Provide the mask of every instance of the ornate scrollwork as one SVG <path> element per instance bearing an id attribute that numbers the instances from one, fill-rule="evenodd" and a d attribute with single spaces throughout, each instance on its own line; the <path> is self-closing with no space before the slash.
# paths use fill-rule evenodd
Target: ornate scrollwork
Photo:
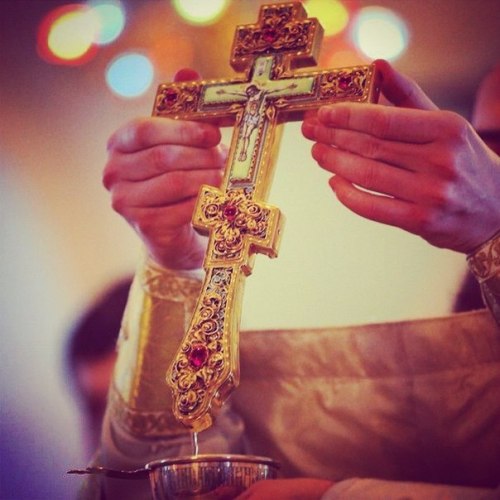
<path id="1" fill-rule="evenodd" d="M 171 409 L 159 411 L 148 411 L 135 409 L 129 406 L 120 395 L 116 387 L 112 384 L 108 395 L 109 401 L 109 410 L 112 416 L 113 420 L 126 430 L 131 434 L 140 438 L 163 438 L 180 436 L 186 434 L 185 428 L 179 424 L 172 413 Z"/>
<path id="2" fill-rule="evenodd" d="M 156 114 L 163 116 L 168 115 L 176 115 L 196 111 L 201 92 L 201 86 L 198 82 L 193 84 L 180 84 L 161 85 L 156 96 L 155 108 Z"/>
<path id="3" fill-rule="evenodd" d="M 238 188 L 223 194 L 211 191 L 206 191 L 201 211 L 202 222 L 208 226 L 213 226 L 213 251 L 212 258 L 224 260 L 239 258 L 244 247 L 245 237 L 252 236 L 263 239 L 266 235 L 268 224 L 269 210 L 261 207 L 257 202 L 251 199 L 251 192 L 242 188 Z"/>
<path id="4" fill-rule="evenodd" d="M 296 52 L 307 49 L 313 27 L 313 23 L 308 20 L 298 21 L 293 18 L 294 10 L 290 5 L 285 6 L 273 5 L 265 8 L 262 20 L 259 26 L 248 26 L 242 27 L 238 30 L 235 45 L 234 55 L 238 57 L 269 53 L 276 53 L 292 51 Z"/>
<path id="5" fill-rule="evenodd" d="M 239 381 L 239 366 L 237 337 L 244 278 L 252 273 L 254 253 L 262 253 L 276 258 L 284 219 L 279 210 L 265 203 L 279 141 L 278 126 L 324 104 L 342 101 L 376 101 L 379 90 L 379 80 L 370 66 L 296 73 L 293 69 L 315 65 L 323 32 L 316 18 L 306 19 L 307 13 L 300 2 L 262 6 L 257 23 L 238 27 L 232 47 L 231 66 L 241 74 L 235 79 L 172 84 L 161 87 L 155 105 L 155 115 L 189 119 L 236 119 L 237 130 L 233 136 L 221 188 L 203 186 L 200 190 L 192 220 L 194 228 L 210 237 L 203 266 L 206 272 L 205 281 L 186 335 L 170 366 L 167 379 L 173 390 L 175 417 L 197 432 L 211 426 L 216 411 Z"/>
<path id="6" fill-rule="evenodd" d="M 367 83 L 367 71 L 363 67 L 350 70 L 346 70 L 334 71 L 320 75 L 319 84 L 319 95 L 321 99 L 326 99 L 337 98 L 340 100 L 350 99 L 358 97 L 363 98 L 366 91 Z"/>
<path id="7" fill-rule="evenodd" d="M 232 268 L 212 268 L 210 278 L 202 296 L 202 300 L 195 312 L 189 332 L 177 356 L 172 369 L 170 381 L 178 395 L 176 403 L 178 411 L 184 415 L 189 415 L 197 409 L 205 398 L 207 390 L 220 378 L 225 368 L 226 358 L 222 336 L 228 292 L 233 273 Z"/>
<path id="8" fill-rule="evenodd" d="M 495 276 L 500 275 L 500 231 L 494 237 L 489 240 L 478 249 L 473 254 L 469 255 L 467 259 L 469 267 L 473 273 L 480 282 L 485 281 Z"/>

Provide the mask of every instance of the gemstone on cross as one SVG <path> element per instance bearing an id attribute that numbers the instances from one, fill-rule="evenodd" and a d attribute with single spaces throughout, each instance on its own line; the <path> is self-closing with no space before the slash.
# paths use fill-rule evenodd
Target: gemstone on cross
<path id="1" fill-rule="evenodd" d="M 376 102 L 379 90 L 379 80 L 373 65 L 334 69 L 295 70 L 316 64 L 322 36 L 322 28 L 316 19 L 308 19 L 301 2 L 265 5 L 261 7 L 257 23 L 237 27 L 231 51 L 231 66 L 242 73 L 230 79 L 170 83 L 159 85 L 153 111 L 154 116 L 235 124 L 221 188 L 201 186 L 192 221 L 194 227 L 209 238 L 204 264 L 206 275 L 189 327 L 168 371 L 167 382 L 172 387 L 174 416 L 196 432 L 211 426 L 218 409 L 239 382 L 239 322 L 244 280 L 252 271 L 255 253 L 263 253 L 276 258 L 284 219 L 279 209 L 266 203 L 274 170 L 282 125 L 288 121 L 301 119 L 306 111 L 316 109 L 322 105 L 345 101 L 360 102 Z"/>
<path id="2" fill-rule="evenodd" d="M 279 241 L 283 219 L 281 212 L 275 207 L 252 199 L 251 192 L 241 188 L 229 190 L 226 194 L 217 189 L 204 185 L 199 195 L 193 218 L 193 226 L 200 231 L 209 232 L 210 236 L 205 262 L 205 266 L 219 265 L 222 263 L 236 266 L 247 275 L 251 274 L 253 264 L 252 255 L 256 253 L 264 253 L 271 257 L 277 257 Z"/>

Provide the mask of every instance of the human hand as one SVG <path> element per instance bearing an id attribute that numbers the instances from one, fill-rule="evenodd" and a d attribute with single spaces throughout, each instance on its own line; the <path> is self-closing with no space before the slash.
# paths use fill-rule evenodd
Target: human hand
<path id="1" fill-rule="evenodd" d="M 469 253 L 500 230 L 500 158 L 486 146 L 467 121 L 455 113 L 438 110 L 416 83 L 397 72 L 386 61 L 377 61 L 377 66 L 383 77 L 382 93 L 395 107 L 355 103 L 341 103 L 321 108 L 315 118 L 308 117 L 304 122 L 302 130 L 305 137 L 314 141 L 312 155 L 322 168 L 336 175 L 330 179 L 330 184 L 340 202 L 359 215 L 372 220 L 399 227 L 422 237 L 432 244 L 465 253 Z"/>
<path id="2" fill-rule="evenodd" d="M 278 499 L 283 500 L 319 500 L 323 495 L 333 484 L 331 481 L 319 479 L 305 478 L 295 478 L 293 479 L 278 479 L 258 481 L 236 498 L 239 500 L 274 500 Z"/>
<path id="3" fill-rule="evenodd" d="M 128 221 L 142 239 L 151 257 L 159 264 L 174 269 L 198 269 L 203 261 L 207 239 L 194 231 L 190 222 L 199 188 L 203 184 L 218 186 L 221 181 L 223 168 L 227 153 L 226 148 L 219 144 L 221 139 L 220 130 L 214 125 L 199 122 L 175 120 L 166 118 L 143 118 L 132 121 L 116 131 L 108 140 L 108 160 L 104 170 L 103 179 L 104 186 L 110 191 L 113 208 Z M 176 81 L 198 79 L 198 74 L 190 70 L 183 70 L 176 75 Z"/>

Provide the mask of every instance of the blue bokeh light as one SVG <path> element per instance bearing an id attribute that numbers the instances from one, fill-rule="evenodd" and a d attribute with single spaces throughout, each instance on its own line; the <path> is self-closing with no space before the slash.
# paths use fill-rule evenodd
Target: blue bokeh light
<path id="1" fill-rule="evenodd" d="M 99 45 L 105 45 L 111 43 L 119 37 L 125 27 L 126 19 L 125 9 L 119 0 L 90 0 L 87 4 L 91 9 L 92 13 L 95 17 L 99 25 L 99 29 L 94 42 Z"/>
<path id="2" fill-rule="evenodd" d="M 132 98 L 137 97 L 145 93 L 151 85 L 154 77 L 154 67 L 151 61 L 145 55 L 138 53 L 127 53 L 117 56 L 108 66 L 106 72 L 106 81 L 111 90 L 118 96 L 126 98 Z"/>

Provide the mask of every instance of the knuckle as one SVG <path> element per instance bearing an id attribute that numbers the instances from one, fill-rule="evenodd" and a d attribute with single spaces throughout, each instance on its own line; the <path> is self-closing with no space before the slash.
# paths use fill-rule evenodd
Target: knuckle
<path id="1" fill-rule="evenodd" d="M 160 146 L 156 146 L 149 149 L 148 154 L 148 161 L 153 168 L 156 173 L 161 173 L 173 163 L 172 152 L 168 146 L 164 147 Z"/>
<path id="2" fill-rule="evenodd" d="M 433 155 L 433 161 L 435 172 L 443 179 L 451 182 L 457 179 L 458 175 L 458 162 L 457 153 L 454 148 L 449 147 L 447 148 L 442 148 Z"/>
<path id="3" fill-rule="evenodd" d="M 214 128 L 212 125 L 204 123 L 188 121 L 179 121 L 179 134 L 182 144 L 201 146 L 210 146 L 215 145 L 217 141 L 214 140 L 213 133 Z"/>
<path id="4" fill-rule="evenodd" d="M 391 119 L 391 115 L 382 107 L 376 109 L 373 115 L 372 119 L 370 123 L 370 134 L 377 137 L 384 137 L 388 136 L 391 129 L 391 125 L 392 121 Z"/>
<path id="5" fill-rule="evenodd" d="M 137 119 L 129 123 L 128 129 L 128 134 L 131 142 L 140 145 L 149 143 L 149 139 L 152 135 L 154 127 L 154 123 L 150 120 L 142 119 Z"/>
<path id="6" fill-rule="evenodd" d="M 194 124 L 186 121 L 179 122 L 179 135 L 183 144 L 189 144 L 196 141 L 196 136 Z"/>
<path id="7" fill-rule="evenodd" d="M 127 204 L 126 197 L 120 189 L 114 189 L 112 193 L 111 200 L 111 205 L 113 210 L 118 213 L 124 215 L 126 212 Z"/>
<path id="8" fill-rule="evenodd" d="M 469 130 L 469 125 L 467 121 L 461 116 L 458 113 L 450 111 L 442 111 L 443 123 L 443 128 L 445 135 L 451 138 L 460 140 L 464 139 L 467 135 Z"/>
<path id="9" fill-rule="evenodd" d="M 451 211 L 456 203 L 456 195 L 453 183 L 448 180 L 442 180 L 433 183 L 431 192 L 430 193 L 431 206 L 433 207 L 441 213 L 443 213 Z"/>
<path id="10" fill-rule="evenodd" d="M 321 127 L 320 131 L 323 133 L 317 138 L 321 140 L 322 140 L 328 144 L 338 144 L 338 129 L 334 128 L 326 128 Z"/>
<path id="11" fill-rule="evenodd" d="M 174 171 L 169 173 L 168 178 L 168 182 L 169 190 L 178 197 L 182 197 L 187 192 L 188 188 L 188 184 L 186 180 L 186 176 L 185 172 L 181 171 Z"/>
<path id="12" fill-rule="evenodd" d="M 382 141 L 375 138 L 370 137 L 366 141 L 363 147 L 364 153 L 365 156 L 372 159 L 380 159 L 383 154 L 383 146 Z"/>
<path id="13" fill-rule="evenodd" d="M 110 190 L 115 183 L 117 179 L 117 173 L 115 168 L 112 162 L 108 161 L 105 166 L 102 176 L 102 183 L 104 187 L 108 190 Z"/>
<path id="14" fill-rule="evenodd" d="M 432 210 L 428 208 L 415 207 L 409 212 L 408 220 L 411 221 L 411 231 L 421 236 L 425 237 L 430 234 L 434 231 L 435 222 L 435 218 L 434 214 Z"/>
<path id="15" fill-rule="evenodd" d="M 369 167 L 365 169 L 364 170 L 362 176 L 362 186 L 368 189 L 376 189 L 378 185 L 378 181 L 379 177 L 378 172 L 375 168 Z"/>

